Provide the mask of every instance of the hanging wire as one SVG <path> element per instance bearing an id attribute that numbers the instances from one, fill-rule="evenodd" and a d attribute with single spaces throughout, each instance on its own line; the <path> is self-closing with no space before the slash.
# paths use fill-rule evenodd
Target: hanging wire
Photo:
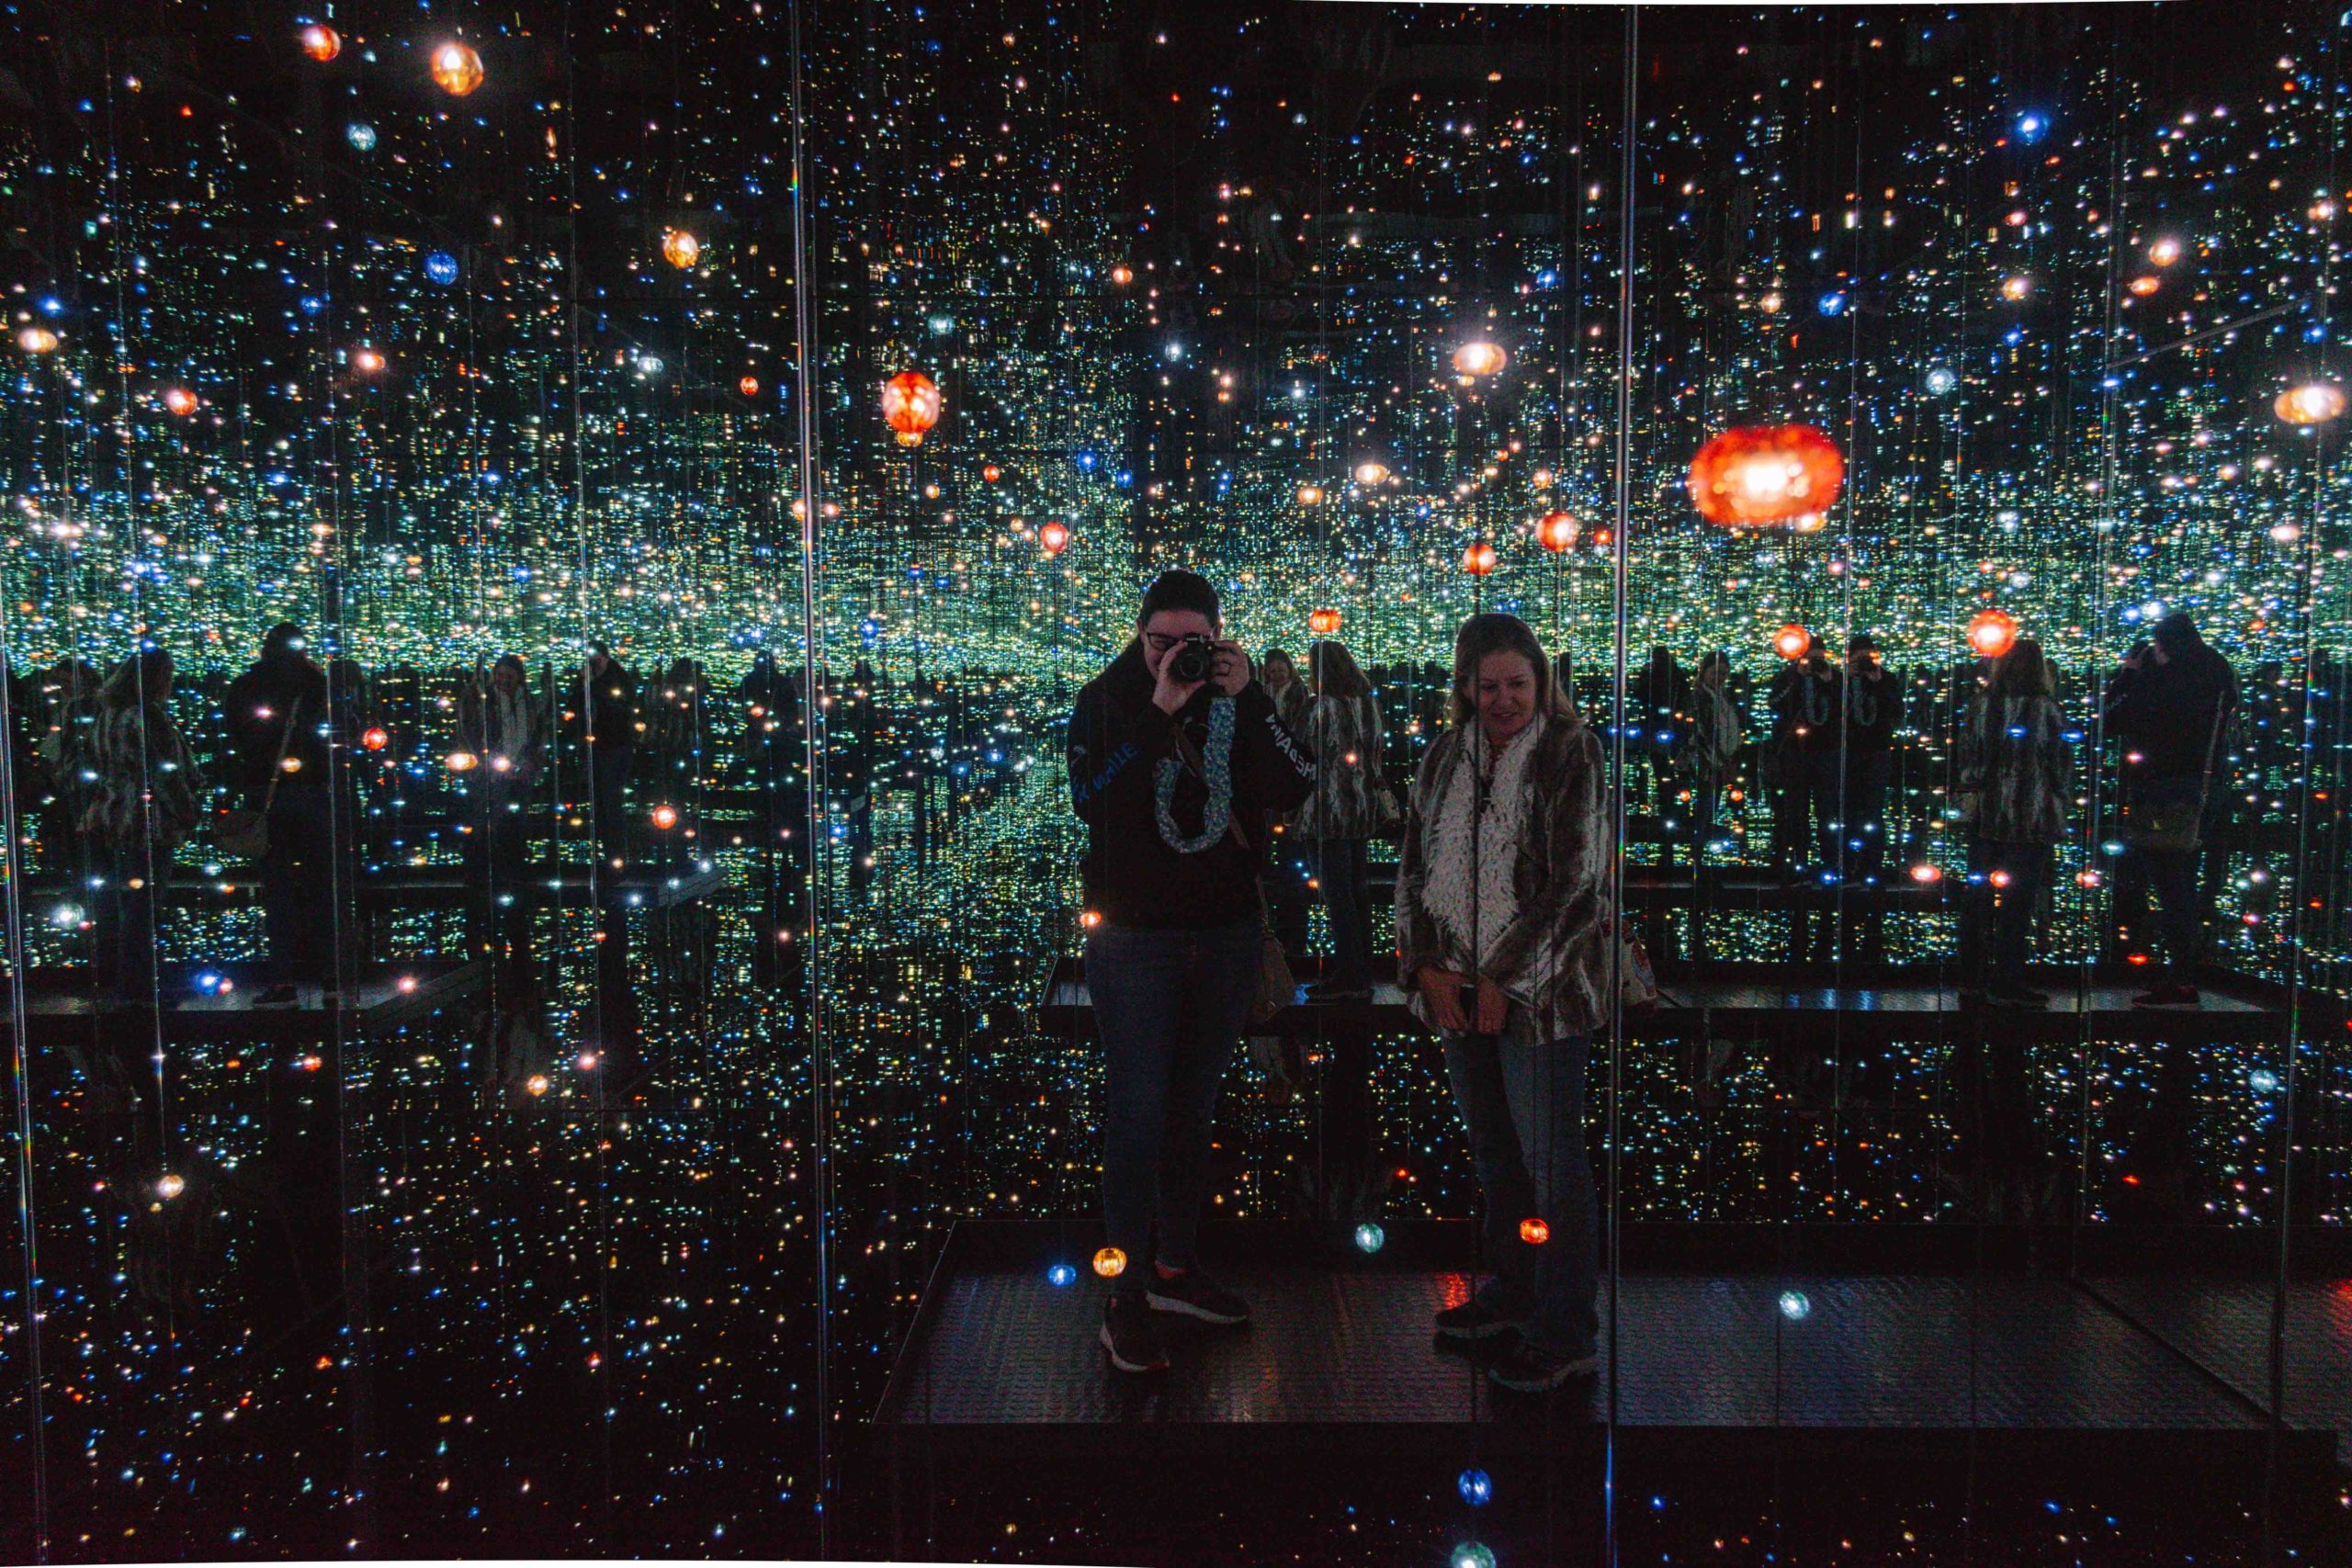
<path id="1" fill-rule="evenodd" d="M 1627 595 L 1630 533 L 1634 278 L 1640 9 L 1627 7 L 1624 37 L 1621 144 L 1620 238 L 1616 381 L 1616 426 L 1611 547 L 1613 610 L 1611 687 L 1611 840 L 1610 900 L 1613 917 L 1622 921 L 1625 885 L 1623 857 L 1626 830 L 1624 716 L 1629 626 Z M 1621 1396 L 1618 1372 L 1623 1202 L 1622 1191 L 1622 1104 L 1625 1024 L 1623 1001 L 1623 940 L 1612 942 L 1609 963 L 1611 1022 L 1606 1147 L 1607 1184 L 1611 1204 L 1606 1271 L 1608 1282 L 1605 1445 L 1603 1484 L 1604 1562 L 1615 1562 L 1619 1545 L 1616 1485 Z"/>
<path id="2" fill-rule="evenodd" d="M 831 1089 L 825 1013 L 824 943 L 819 921 L 820 887 L 830 870 L 831 852 L 820 828 L 826 811 L 823 770 L 825 713 L 817 687 L 820 637 L 816 589 L 820 490 L 814 384 L 816 363 L 808 269 L 804 101 L 801 41 L 801 0 L 789 0 L 791 209 L 800 458 L 800 554 L 808 821 L 810 870 L 804 886 L 806 1018 L 809 1044 L 813 1179 L 812 1203 L 816 1274 L 815 1328 L 816 1487 L 820 1555 L 831 1556 L 833 1483 L 831 1426 Z"/>

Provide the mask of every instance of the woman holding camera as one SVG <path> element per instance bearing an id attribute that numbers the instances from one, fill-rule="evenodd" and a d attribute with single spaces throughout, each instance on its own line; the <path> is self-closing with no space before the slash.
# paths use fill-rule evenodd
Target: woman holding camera
<path id="1" fill-rule="evenodd" d="M 1260 973 L 1262 919 L 1257 876 L 1261 814 L 1295 808 L 1314 789 L 1314 764 L 1282 721 L 1239 647 L 1222 637 L 1219 600 L 1212 585 L 1193 572 L 1164 571 L 1146 592 L 1135 637 L 1115 660 L 1080 692 L 1069 727 L 1068 770 L 1073 806 L 1091 831 L 1083 869 L 1087 916 L 1085 974 L 1107 1060 L 1103 1196 L 1108 1243 L 1125 1261 L 1114 1278 L 1100 1337 L 1113 1365 L 1124 1372 L 1157 1371 L 1168 1363 L 1155 1313 L 1179 1314 L 1223 1325 L 1248 1321 L 1248 1303 L 1206 1277 L 1193 1256 L 1211 1128 L 1226 1065 L 1248 1020 Z"/>
<path id="2" fill-rule="evenodd" d="M 1484 1248 L 1495 1272 L 1469 1301 L 1440 1311 L 1435 1326 L 1446 1337 L 1475 1341 L 1515 1330 L 1519 1338 L 1488 1368 L 1491 1380 L 1519 1391 L 1547 1391 L 1594 1366 L 1597 1208 L 1584 1132 L 1585 1074 L 1591 1034 L 1609 1018 L 1615 924 L 1606 901 L 1611 838 L 1600 743 L 1557 688 L 1535 634 L 1514 615 L 1473 615 L 1457 637 L 1450 727 L 1429 750 L 1415 782 L 1396 896 L 1399 966 L 1418 1015 L 1441 1032 L 1451 1088 L 1467 1131 L 1486 1206 Z"/>

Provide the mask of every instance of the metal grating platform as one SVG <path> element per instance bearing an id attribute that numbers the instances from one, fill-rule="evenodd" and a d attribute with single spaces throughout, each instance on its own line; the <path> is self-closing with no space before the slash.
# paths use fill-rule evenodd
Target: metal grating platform
<path id="1" fill-rule="evenodd" d="M 2270 1330 L 2273 1296 L 2269 1284 L 2261 1281 L 2195 1282 L 2160 1277 L 2136 1276 L 2096 1279 L 2090 1287 L 2106 1302 L 2185 1356 L 2215 1374 L 2249 1402 L 2267 1409 L 2271 1398 Z M 2290 1427 L 2334 1430 L 2339 1461 L 2352 1465 L 2352 1279 L 2290 1285 L 2284 1332 L 2284 1412 Z"/>
<path id="2" fill-rule="evenodd" d="M 1717 1440 L 1774 1434 L 2015 1444 L 2072 1452 L 2093 1441 L 2116 1449 L 2263 1442 L 2269 1426 L 2255 1403 L 2087 1292 L 2060 1280 L 2015 1274 L 1744 1276 L 1645 1274 L 1626 1277 L 1619 1292 L 1621 1427 Z M 1347 1269 L 1254 1258 L 1219 1269 L 1220 1277 L 1252 1299 L 1256 1323 L 1244 1332 L 1171 1324 L 1172 1371 L 1160 1380 L 1129 1380 L 1108 1371 L 1096 1340 L 1102 1291 L 1091 1281 L 1056 1289 L 1039 1269 L 985 1264 L 942 1274 L 876 1414 L 879 1429 L 1091 1453 L 1132 1440 L 1277 1447 L 1285 1436 L 1375 1447 L 1457 1441 L 1472 1427 L 1515 1446 L 1598 1441 L 1608 1392 L 1596 1382 L 1546 1402 L 1496 1393 L 1461 1352 L 1434 1339 L 1430 1314 L 1467 1293 L 1471 1277 L 1443 1269 Z M 1799 1320 L 1781 1310 L 1781 1292 L 1804 1293 L 1810 1310 Z M 2304 1443 L 2324 1459 L 2331 1439 L 2322 1432 Z"/>

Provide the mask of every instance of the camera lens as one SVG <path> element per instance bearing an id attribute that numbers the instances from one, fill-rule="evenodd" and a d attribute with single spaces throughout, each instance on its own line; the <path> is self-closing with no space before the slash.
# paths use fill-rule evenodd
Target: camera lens
<path id="1" fill-rule="evenodd" d="M 1204 639 L 1191 637 L 1172 655 L 1170 668 L 1175 679 L 1189 682 L 1197 682 L 1206 680 L 1210 672 L 1210 654 Z"/>

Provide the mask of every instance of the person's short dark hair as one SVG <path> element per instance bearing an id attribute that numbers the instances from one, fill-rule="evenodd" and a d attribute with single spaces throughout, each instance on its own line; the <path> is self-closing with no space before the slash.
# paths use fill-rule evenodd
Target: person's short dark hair
<path id="1" fill-rule="evenodd" d="M 1174 569 L 1163 571 L 1148 588 L 1137 618 L 1140 625 L 1160 611 L 1194 611 L 1215 623 L 1221 622 L 1220 600 L 1216 590 L 1204 577 L 1188 570 Z"/>
<path id="2" fill-rule="evenodd" d="M 1849 639 L 1848 649 L 1849 655 L 1865 651 L 1873 652 L 1879 651 L 1873 636 L 1867 633 L 1857 633 Z"/>
<path id="3" fill-rule="evenodd" d="M 303 650 L 307 640 L 300 627 L 291 621 L 279 623 L 270 627 L 265 637 L 262 652 L 265 659 L 274 659 Z"/>

